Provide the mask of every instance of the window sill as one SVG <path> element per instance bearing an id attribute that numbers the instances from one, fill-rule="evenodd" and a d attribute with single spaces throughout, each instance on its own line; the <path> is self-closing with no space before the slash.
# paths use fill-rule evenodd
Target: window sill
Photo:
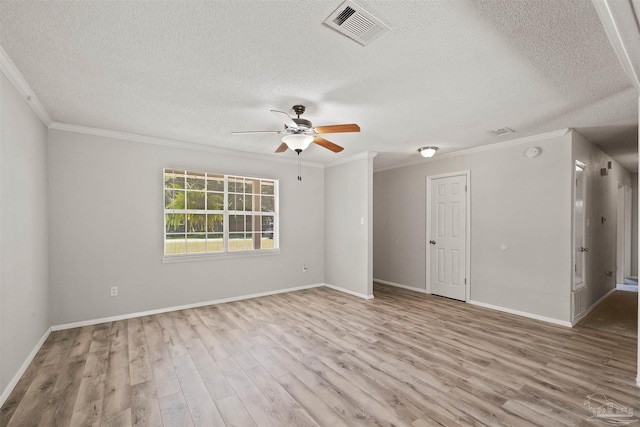
<path id="1" fill-rule="evenodd" d="M 163 264 L 188 262 L 235 259 L 253 257 L 272 256 L 281 254 L 279 249 L 272 249 L 270 250 L 247 251 L 237 252 L 214 253 L 206 254 L 178 255 L 170 256 L 163 256 L 162 261 Z"/>

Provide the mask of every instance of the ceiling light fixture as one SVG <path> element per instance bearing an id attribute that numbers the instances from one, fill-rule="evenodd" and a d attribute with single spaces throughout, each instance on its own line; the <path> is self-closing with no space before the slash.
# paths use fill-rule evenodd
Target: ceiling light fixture
<path id="1" fill-rule="evenodd" d="M 308 135 L 298 133 L 300 134 L 292 134 L 284 136 L 282 140 L 290 149 L 298 153 L 298 154 L 302 151 L 309 147 L 314 138 L 313 136 Z"/>
<path id="2" fill-rule="evenodd" d="M 418 152 L 425 158 L 429 158 L 433 157 L 438 149 L 438 147 L 434 146 L 429 146 L 425 147 L 418 148 Z"/>

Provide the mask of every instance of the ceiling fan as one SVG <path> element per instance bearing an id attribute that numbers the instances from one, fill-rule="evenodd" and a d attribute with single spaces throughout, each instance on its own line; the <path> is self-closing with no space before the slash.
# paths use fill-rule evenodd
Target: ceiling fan
<path id="1" fill-rule="evenodd" d="M 305 109 L 304 105 L 293 105 L 293 111 L 297 114 L 297 118 L 292 118 L 285 112 L 277 110 L 270 110 L 276 117 L 284 123 L 284 130 L 274 131 L 250 131 L 232 132 L 232 134 L 283 134 L 282 143 L 275 151 L 277 153 L 285 152 L 288 148 L 296 152 L 298 155 L 309 146 L 312 142 L 321 146 L 335 153 L 341 152 L 344 148 L 318 135 L 321 134 L 351 132 L 360 132 L 360 127 L 356 124 L 343 124 L 313 127 L 311 121 L 299 117 L 304 113 Z"/>

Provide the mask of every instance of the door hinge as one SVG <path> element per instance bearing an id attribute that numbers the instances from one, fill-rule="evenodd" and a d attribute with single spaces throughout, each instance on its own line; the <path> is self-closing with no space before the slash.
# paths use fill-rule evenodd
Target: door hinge
<path id="1" fill-rule="evenodd" d="M 577 272 L 577 264 L 574 264 L 574 271 Z"/>
<path id="2" fill-rule="evenodd" d="M 465 192 L 467 192 L 467 185 L 465 185 Z"/>
<path id="3" fill-rule="evenodd" d="M 466 284 L 467 284 L 467 280 L 465 277 L 464 282 Z"/>

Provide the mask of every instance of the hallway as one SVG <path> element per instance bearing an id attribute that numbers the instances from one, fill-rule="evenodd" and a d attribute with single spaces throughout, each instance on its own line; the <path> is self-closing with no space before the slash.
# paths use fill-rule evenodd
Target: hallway
<path id="1" fill-rule="evenodd" d="M 581 321 L 576 326 L 589 328 L 634 338 L 638 337 L 638 293 L 629 291 L 616 290 Z"/>

